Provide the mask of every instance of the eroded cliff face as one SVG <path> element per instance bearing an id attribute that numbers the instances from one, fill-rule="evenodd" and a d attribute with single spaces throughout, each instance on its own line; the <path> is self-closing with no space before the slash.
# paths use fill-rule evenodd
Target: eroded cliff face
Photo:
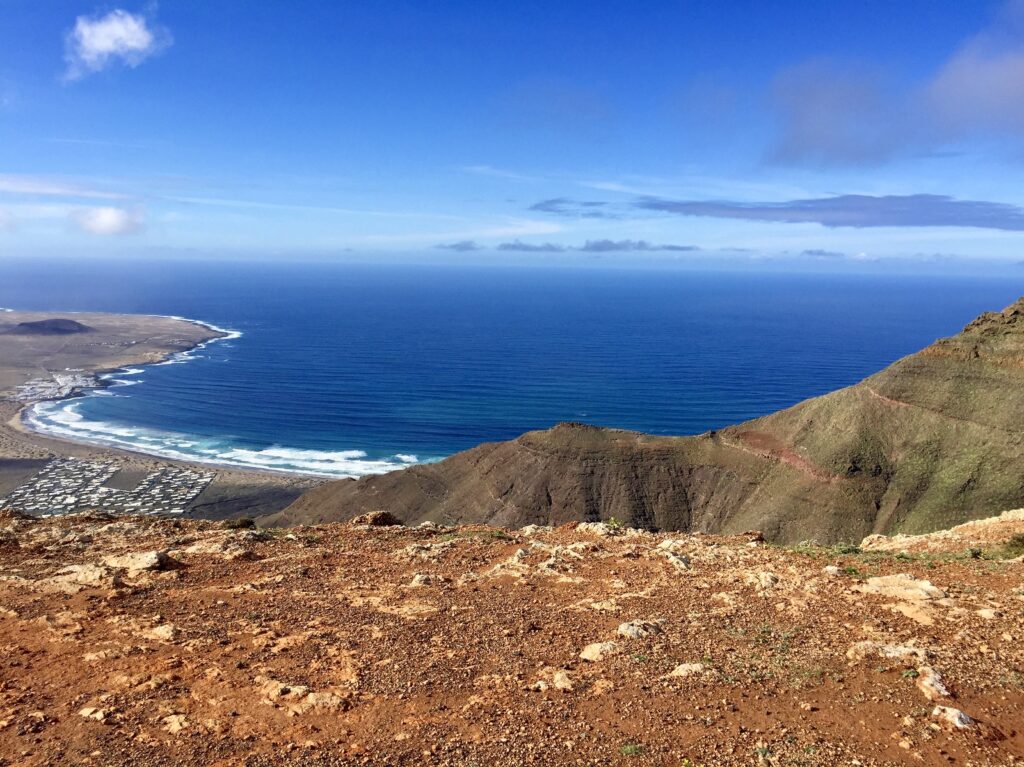
<path id="1" fill-rule="evenodd" d="M 984 314 L 956 336 L 938 342 L 854 386 L 800 403 L 792 408 L 717 432 L 693 437 L 665 438 L 570 423 L 528 434 L 510 442 L 485 444 L 438 463 L 375 477 L 330 483 L 307 493 L 286 510 L 265 520 L 271 525 L 345 520 L 374 509 L 386 509 L 408 522 L 487 523 L 511 526 L 613 518 L 643 528 L 733 533 L 755 528 L 779 542 L 857 540 L 873 532 L 926 532 L 1024 504 L 1024 298 L 1002 312 Z"/>

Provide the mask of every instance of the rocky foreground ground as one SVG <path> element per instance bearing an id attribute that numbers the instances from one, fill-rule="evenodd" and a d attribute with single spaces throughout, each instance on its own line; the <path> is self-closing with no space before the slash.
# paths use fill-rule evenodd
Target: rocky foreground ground
<path id="1" fill-rule="evenodd" d="M 169 765 L 751 765 L 1014 764 L 1024 758 L 1024 564 L 1024 516 L 1002 519 L 989 537 L 976 529 L 941 546 L 878 551 L 855 547 L 769 546 L 757 536 L 657 535 L 600 524 L 523 529 L 329 525 L 268 532 L 195 521 L 82 515 L 37 521 L 8 513 L 0 519 L 0 764 Z"/>

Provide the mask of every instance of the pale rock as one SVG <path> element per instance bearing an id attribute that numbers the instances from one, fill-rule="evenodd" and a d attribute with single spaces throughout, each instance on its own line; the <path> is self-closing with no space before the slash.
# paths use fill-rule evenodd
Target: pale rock
<path id="1" fill-rule="evenodd" d="M 684 678 L 703 674 L 707 670 L 704 664 L 700 663 L 683 663 L 678 665 L 670 672 L 669 676 L 674 677 L 679 677 Z"/>
<path id="2" fill-rule="evenodd" d="M 346 697 L 330 691 L 317 691 L 300 696 L 295 702 L 288 705 L 289 712 L 295 714 L 304 714 L 311 710 L 316 709 L 322 711 L 344 711 L 348 705 Z"/>
<path id="3" fill-rule="evenodd" d="M 528 537 L 549 532 L 553 529 L 549 526 L 531 524 L 521 528 L 518 532 L 522 535 Z"/>
<path id="4" fill-rule="evenodd" d="M 945 685 L 940 674 L 935 669 L 930 666 L 922 666 L 917 669 L 918 675 L 916 682 L 917 687 L 929 701 L 935 701 L 936 699 L 952 697 Z"/>
<path id="5" fill-rule="evenodd" d="M 933 710 L 931 716 L 939 721 L 940 724 L 947 729 L 954 730 L 963 730 L 972 729 L 975 724 L 974 720 L 961 710 L 952 707 L 942 706 L 936 706 Z"/>
<path id="6" fill-rule="evenodd" d="M 930 611 L 926 607 L 929 602 L 919 602 L 900 602 L 890 606 L 891 610 L 903 615 L 921 625 L 930 626 L 934 624 L 934 619 Z"/>
<path id="7" fill-rule="evenodd" d="M 847 658 L 852 661 L 862 660 L 868 657 L 879 657 L 884 659 L 893 658 L 903 660 L 913 660 L 922 663 L 927 657 L 927 652 L 923 649 L 907 645 L 896 645 L 870 640 L 864 640 L 856 643 L 850 647 L 846 654 Z"/>
<path id="8" fill-rule="evenodd" d="M 837 577 L 842 573 L 839 567 L 835 565 L 829 565 L 823 568 L 823 572 L 830 577 Z"/>
<path id="9" fill-rule="evenodd" d="M 556 689 L 563 691 L 572 691 L 574 688 L 574 684 L 566 671 L 562 670 L 557 670 L 552 677 L 552 683 Z"/>
<path id="10" fill-rule="evenodd" d="M 659 553 L 677 572 L 683 573 L 690 569 L 691 565 L 690 559 L 685 555 L 679 555 L 668 550 L 664 550 Z"/>
<path id="11" fill-rule="evenodd" d="M 584 648 L 579 655 L 582 660 L 590 662 L 598 662 L 604 660 L 605 658 L 618 652 L 618 644 L 613 641 L 591 643 Z"/>
<path id="12" fill-rule="evenodd" d="M 164 726 L 163 729 L 171 734 L 176 734 L 189 727 L 189 721 L 184 715 L 178 714 L 173 714 L 165 717 L 161 720 Z"/>
<path id="13" fill-rule="evenodd" d="M 179 636 L 180 632 L 174 624 L 170 623 L 165 623 L 143 632 L 143 637 L 154 640 L 166 642 L 174 642 Z"/>
<path id="14" fill-rule="evenodd" d="M 745 579 L 748 584 L 756 587 L 762 590 L 767 590 L 775 587 L 779 582 L 779 577 L 772 572 L 763 571 L 755 573 L 750 573 L 746 574 Z"/>
<path id="15" fill-rule="evenodd" d="M 897 575 L 880 576 L 868 578 L 865 582 L 854 587 L 855 591 L 867 594 L 873 594 L 905 601 L 926 601 L 943 599 L 947 596 L 942 590 L 932 585 L 930 581 L 917 579 L 908 574 L 895 574 Z"/>
<path id="16" fill-rule="evenodd" d="M 85 588 L 99 588 L 116 589 L 123 585 L 120 575 L 117 571 L 103 566 L 87 564 L 85 565 L 72 565 L 64 568 L 55 575 L 40 582 L 44 586 L 68 593 L 76 593 Z"/>
<path id="17" fill-rule="evenodd" d="M 580 522 L 575 528 L 578 532 L 587 533 L 603 537 L 615 536 L 623 534 L 623 528 L 610 525 L 604 522 Z"/>
<path id="18" fill-rule="evenodd" d="M 631 621 L 625 622 L 619 625 L 617 632 L 622 637 L 634 640 L 648 638 L 665 632 L 662 626 L 663 621 L 659 620 L 655 621 L 640 619 L 636 619 Z"/>
<path id="19" fill-rule="evenodd" d="M 162 570 L 169 566 L 173 562 L 166 551 L 160 550 L 141 552 L 106 557 L 103 561 L 104 565 L 111 568 L 127 570 L 131 573 Z"/>

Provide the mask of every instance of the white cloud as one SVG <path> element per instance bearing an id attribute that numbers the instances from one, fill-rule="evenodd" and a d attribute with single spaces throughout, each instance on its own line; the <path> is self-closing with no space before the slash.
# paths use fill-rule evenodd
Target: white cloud
<path id="1" fill-rule="evenodd" d="M 817 59 L 778 73 L 771 93 L 779 119 L 779 137 L 769 156 L 772 160 L 790 163 L 872 165 L 903 155 L 925 155 L 946 150 L 961 141 L 997 139 L 1019 146 L 1024 140 L 1024 0 L 1010 0 L 987 28 L 950 52 L 942 64 L 916 83 L 902 82 L 884 70 L 862 64 Z"/>
<path id="2" fill-rule="evenodd" d="M 942 67 L 928 87 L 926 95 L 944 127 L 956 135 L 974 131 L 983 132 L 1020 134 L 1024 129 L 1024 0 L 1016 0 L 1005 7 L 996 24 L 968 41 Z"/>
<path id="3" fill-rule="evenodd" d="M 65 57 L 67 64 L 65 79 L 71 81 L 102 70 L 119 61 L 130 67 L 137 66 L 149 57 L 163 50 L 171 44 L 171 37 L 167 29 L 151 26 L 143 14 L 132 14 L 124 10 L 116 9 L 102 16 L 91 17 L 81 16 L 77 17 L 74 28 L 67 36 L 65 44 Z"/>
<path id="4" fill-rule="evenodd" d="M 534 182 L 540 180 L 538 177 L 505 170 L 484 164 L 464 166 L 460 169 L 466 173 L 503 179 L 520 182 Z"/>
<path id="5" fill-rule="evenodd" d="M 51 178 L 5 174 L 0 174 L 0 193 L 5 193 L 21 195 L 69 197 L 104 199 L 123 199 L 125 195 L 83 187 Z"/>
<path id="6" fill-rule="evenodd" d="M 114 207 L 77 208 L 71 215 L 71 219 L 81 230 L 91 234 L 104 235 L 120 235 L 134 233 L 141 230 L 143 222 L 142 215 L 140 211 Z"/>

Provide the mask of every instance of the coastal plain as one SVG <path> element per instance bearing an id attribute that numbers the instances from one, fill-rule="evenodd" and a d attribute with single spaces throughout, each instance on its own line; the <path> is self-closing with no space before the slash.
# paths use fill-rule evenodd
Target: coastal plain
<path id="1" fill-rule="evenodd" d="M 198 472 L 209 472 L 212 467 L 167 460 L 141 454 L 54 438 L 26 429 L 21 417 L 24 408 L 41 399 L 62 398 L 99 383 L 97 376 L 123 368 L 158 363 L 226 335 L 199 322 L 164 316 L 93 313 L 68 313 L 0 311 L 0 499 L 28 482 L 55 458 L 115 464 L 114 482 L 125 477 L 141 477 L 173 467 L 189 467 Z M 215 476 L 183 514 L 210 518 L 267 513 L 279 510 L 319 483 L 316 478 L 214 467 Z"/>

